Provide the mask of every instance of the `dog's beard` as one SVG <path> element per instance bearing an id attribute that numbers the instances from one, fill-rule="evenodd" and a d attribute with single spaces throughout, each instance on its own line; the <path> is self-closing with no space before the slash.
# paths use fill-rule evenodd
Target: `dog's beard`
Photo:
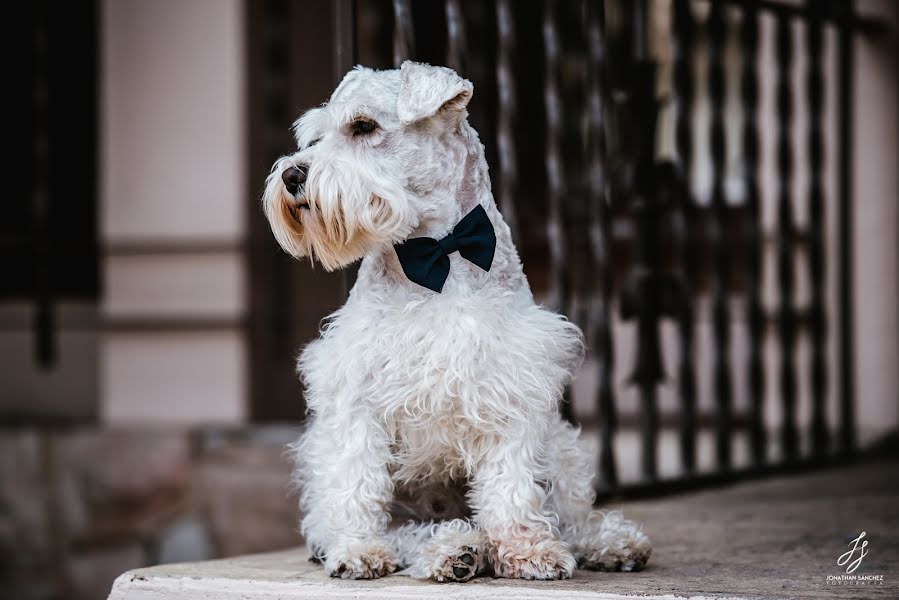
<path id="1" fill-rule="evenodd" d="M 383 182 L 377 183 L 374 178 L 358 172 L 358 166 L 336 160 L 312 164 L 309 168 L 301 201 L 288 193 L 280 176 L 286 163 L 279 163 L 268 178 L 264 198 L 264 209 L 275 238 L 284 250 L 296 257 L 308 256 L 330 271 L 343 267 L 361 258 L 375 246 L 381 244 L 391 244 L 404 239 L 411 233 L 416 225 L 403 189 Z"/>

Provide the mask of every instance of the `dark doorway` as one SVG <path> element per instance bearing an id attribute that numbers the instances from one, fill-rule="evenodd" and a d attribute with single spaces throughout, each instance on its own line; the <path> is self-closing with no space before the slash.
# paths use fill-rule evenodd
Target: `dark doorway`
<path id="1" fill-rule="evenodd" d="M 249 177 L 249 320 L 251 396 L 250 415 L 254 421 L 300 420 L 305 412 L 301 386 L 295 373 L 296 356 L 301 347 L 317 336 L 320 320 L 341 305 L 345 297 L 343 276 L 292 259 L 277 246 L 262 211 L 260 201 L 265 179 L 277 158 L 296 149 L 290 126 L 301 112 L 325 101 L 333 90 L 337 71 L 332 60 L 321 60 L 322 56 L 334 57 L 336 11 L 339 4 L 324 0 L 301 2 L 282 0 L 247 2 L 248 43 Z"/>

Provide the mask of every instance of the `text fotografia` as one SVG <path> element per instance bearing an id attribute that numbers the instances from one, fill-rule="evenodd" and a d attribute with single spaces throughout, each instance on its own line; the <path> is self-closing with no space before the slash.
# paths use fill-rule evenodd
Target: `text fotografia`
<path id="1" fill-rule="evenodd" d="M 839 575 L 827 575 L 827 585 L 836 586 L 842 586 L 855 585 L 859 586 L 868 585 L 882 585 L 884 577 L 883 575 L 867 575 L 845 574 Z"/>

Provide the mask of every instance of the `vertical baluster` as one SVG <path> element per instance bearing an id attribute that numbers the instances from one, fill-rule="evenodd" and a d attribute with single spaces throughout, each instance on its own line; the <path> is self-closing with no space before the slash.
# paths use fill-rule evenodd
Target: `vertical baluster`
<path id="1" fill-rule="evenodd" d="M 637 228 L 637 239 L 633 272 L 627 286 L 631 308 L 625 310 L 637 318 L 637 339 L 636 364 L 630 379 L 638 385 L 641 405 L 641 464 L 643 478 L 649 482 L 657 478 L 657 447 L 658 425 L 657 386 L 664 380 L 659 333 L 659 321 L 666 303 L 665 297 L 669 295 L 661 269 L 659 188 L 663 174 L 655 161 L 656 124 L 658 113 L 658 102 L 656 96 L 656 66 L 650 56 L 646 34 L 648 21 L 647 1 L 639 0 L 632 3 L 632 27 L 633 59 L 627 84 L 626 106 L 631 113 L 628 120 L 634 130 L 627 133 L 634 137 L 633 167 L 631 205 Z"/>
<path id="2" fill-rule="evenodd" d="M 335 0 L 333 4 L 334 16 L 334 36 L 335 40 L 334 53 L 334 80 L 336 85 L 357 62 L 355 39 L 355 0 Z M 356 280 L 358 272 L 358 265 L 353 265 L 340 271 L 341 288 L 343 296 L 347 298 Z"/>
<path id="3" fill-rule="evenodd" d="M 447 65 L 464 76 L 464 62 L 466 55 L 465 24 L 460 5 L 459 0 L 445 0 L 445 12 L 447 28 Z"/>
<path id="4" fill-rule="evenodd" d="M 598 388 L 597 403 L 600 441 L 599 472 L 604 488 L 611 489 L 617 485 L 617 471 L 613 445 L 617 419 L 613 386 L 614 348 L 612 340 L 610 304 L 613 284 L 610 251 L 611 222 L 607 209 L 605 177 L 605 126 L 603 110 L 603 81 L 605 52 L 603 30 L 603 3 L 589 3 L 587 14 L 588 66 L 588 124 L 590 236 L 591 249 L 598 280 L 594 297 L 591 322 L 594 326 L 593 337 L 596 348 L 598 368 Z"/>
<path id="5" fill-rule="evenodd" d="M 335 44 L 334 49 L 334 56 L 335 82 L 339 83 L 346 74 L 356 63 L 355 30 L 355 5 L 354 0 L 334 0 L 333 5 L 334 15 L 333 19 Z"/>
<path id="6" fill-rule="evenodd" d="M 559 59 L 560 52 L 555 12 L 556 3 L 552 0 L 545 0 L 544 5 L 542 33 L 544 49 L 544 95 L 546 126 L 546 154 L 545 163 L 548 197 L 548 210 L 546 231 L 549 248 L 551 273 L 550 280 L 549 305 L 559 310 L 565 309 L 566 266 L 564 260 L 565 248 L 563 226 L 564 218 L 562 201 L 565 193 L 561 156 L 562 126 L 562 107 L 558 81 Z"/>
<path id="7" fill-rule="evenodd" d="M 414 33 L 412 21 L 411 6 L 409 0 L 393 0 L 394 16 L 393 53 L 393 61 L 396 68 L 400 67 L 403 61 L 412 57 L 414 53 Z"/>
<path id="8" fill-rule="evenodd" d="M 840 146 L 839 203 L 839 251 L 840 357 L 840 451 L 846 455 L 855 452 L 855 426 L 854 397 L 855 391 L 854 352 L 853 237 L 854 220 L 852 206 L 853 172 L 852 166 L 853 152 L 853 87 L 852 83 L 854 56 L 853 46 L 854 42 L 852 24 L 855 9 L 853 0 L 842 2 L 843 12 L 840 19 L 839 42 L 839 139 Z"/>
<path id="9" fill-rule="evenodd" d="M 793 265 L 794 231 L 791 186 L 793 170 L 793 162 L 791 140 L 792 105 L 791 74 L 792 52 L 792 31 L 790 18 L 785 15 L 777 15 L 777 107 L 779 128 L 778 147 L 779 194 L 778 199 L 778 266 L 780 293 L 779 329 L 781 349 L 780 372 L 780 389 L 783 407 L 782 440 L 784 460 L 792 460 L 797 456 L 796 401 L 795 348 L 796 326 L 793 306 L 794 280 Z"/>
<path id="10" fill-rule="evenodd" d="M 827 453 L 828 438 L 824 412 L 827 391 L 826 356 L 826 333 L 824 287 L 824 263 L 823 248 L 824 208 L 822 173 L 823 161 L 823 139 L 822 126 L 824 91 L 821 59 L 822 49 L 822 24 L 819 3 L 808 1 L 809 15 L 807 23 L 807 97 L 809 104 L 809 121 L 808 144 L 810 185 L 808 197 L 810 221 L 808 261 L 811 280 L 810 321 L 812 347 L 811 351 L 812 447 L 815 457 L 821 457 Z"/>
<path id="11" fill-rule="evenodd" d="M 568 272 L 566 264 L 566 251 L 564 225 L 565 215 L 563 204 L 566 193 L 561 153 L 562 135 L 562 105 L 558 79 L 560 50 L 554 0 L 545 0 L 542 29 L 544 50 L 544 97 L 546 120 L 546 157 L 545 162 L 548 196 L 548 210 L 546 230 L 550 257 L 550 285 L 548 305 L 564 313 L 568 308 Z M 562 416 L 573 422 L 570 387 L 565 393 L 561 407 Z"/>
<path id="12" fill-rule="evenodd" d="M 708 23 L 709 41 L 709 91 L 711 106 L 711 125 L 710 129 L 711 159 L 713 175 L 712 196 L 714 215 L 711 235 L 714 248 L 715 264 L 713 291 L 714 387 L 717 405 L 716 418 L 716 456 L 719 469 L 729 469 L 731 461 L 731 393 L 729 315 L 728 303 L 730 278 L 729 257 L 726 231 L 727 221 L 727 207 L 724 188 L 725 134 L 723 117 L 724 85 L 723 45 L 726 25 L 723 12 L 723 2 L 712 2 Z"/>
<path id="13" fill-rule="evenodd" d="M 691 253 L 688 211 L 692 203 L 691 172 L 693 145 L 691 120 L 693 109 L 693 55 L 695 27 L 689 0 L 676 0 L 674 7 L 674 29 L 675 51 L 674 78 L 677 107 L 676 142 L 680 165 L 682 187 L 679 210 L 680 232 L 679 241 L 682 296 L 678 308 L 678 324 L 680 343 L 680 353 L 678 369 L 678 389 L 680 408 L 680 442 L 681 464 L 685 474 L 695 471 L 696 409 L 695 371 L 693 361 L 694 330 L 692 293 L 695 276 L 695 268 Z"/>
<path id="14" fill-rule="evenodd" d="M 517 109 L 513 63 L 513 57 L 515 49 L 515 34 L 513 17 L 508 0 L 497 0 L 496 15 L 498 34 L 498 52 L 496 69 L 498 104 L 497 142 L 499 163 L 499 206 L 516 242 L 519 238 L 519 228 L 514 201 L 518 177 L 516 147 L 513 133 L 517 114 Z"/>
<path id="15" fill-rule="evenodd" d="M 755 0 L 746 0 L 744 4 L 741 29 L 742 47 L 742 66 L 741 89 L 744 116 L 743 133 L 744 176 L 748 217 L 746 253 L 747 257 L 747 277 L 746 302 L 748 330 L 748 394 L 750 406 L 750 443 L 752 462 L 757 466 L 763 465 L 766 457 L 766 435 L 763 417 L 764 383 L 763 350 L 764 318 L 761 300 L 762 272 L 762 258 L 758 171 L 759 142 L 757 118 L 758 94 L 758 80 L 756 63 L 758 52 L 758 14 Z"/>

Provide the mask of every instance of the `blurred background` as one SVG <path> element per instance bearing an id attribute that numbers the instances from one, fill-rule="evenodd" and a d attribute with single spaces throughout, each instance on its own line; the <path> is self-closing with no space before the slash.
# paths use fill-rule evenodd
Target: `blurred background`
<path id="1" fill-rule="evenodd" d="M 597 457 L 601 497 L 648 495 L 852 459 L 894 442 L 899 420 L 899 186 L 896 4 L 887 0 L 799 2 L 705 1 L 306 0 L 88 0 L 74 3 L 32 2 L 3 22 L 12 156 L 0 240 L 0 594 L 12 598 L 104 598 L 115 575 L 137 566 L 276 549 L 298 544 L 296 502 L 288 490 L 284 444 L 295 439 L 305 414 L 301 388 L 293 373 L 297 351 L 316 335 L 320 320 L 343 303 L 353 272 L 332 273 L 288 258 L 275 244 L 259 205 L 263 182 L 274 160 L 294 148 L 289 126 L 303 110 L 322 103 L 352 64 L 391 68 L 405 58 L 452 66 L 476 85 L 469 116 L 485 145 L 497 200 L 513 231 L 537 299 L 568 315 L 586 331 L 590 353 L 563 406 L 566 417 L 582 425 Z"/>

